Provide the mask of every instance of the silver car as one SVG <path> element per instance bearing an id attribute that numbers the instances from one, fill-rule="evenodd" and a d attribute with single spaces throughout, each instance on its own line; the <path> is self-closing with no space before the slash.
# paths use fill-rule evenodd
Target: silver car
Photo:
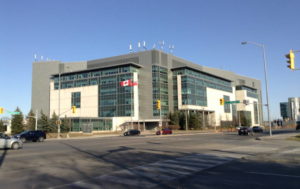
<path id="1" fill-rule="evenodd" d="M 12 138 L 6 135 L 7 134 L 0 133 L 0 149 L 4 149 L 9 148 L 16 150 L 22 148 L 23 146 L 23 144 L 21 140 L 16 138 Z"/>

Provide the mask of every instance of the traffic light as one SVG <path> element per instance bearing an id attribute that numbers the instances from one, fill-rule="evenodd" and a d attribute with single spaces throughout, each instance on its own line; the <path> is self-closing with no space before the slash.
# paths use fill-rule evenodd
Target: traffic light
<path id="1" fill-rule="evenodd" d="M 221 98 L 220 101 L 220 105 L 224 105 L 225 101 L 224 98 Z"/>
<path id="2" fill-rule="evenodd" d="M 4 112 L 4 108 L 0 107 L 0 114 L 3 114 Z"/>
<path id="3" fill-rule="evenodd" d="M 72 113 L 75 114 L 76 112 L 76 106 L 72 106 Z"/>
<path id="4" fill-rule="evenodd" d="M 162 101 L 158 100 L 156 102 L 156 109 L 160 110 L 161 108 L 161 102 Z"/>
<path id="5" fill-rule="evenodd" d="M 287 63 L 290 65 L 286 66 L 292 70 L 296 69 L 295 68 L 295 56 L 293 50 L 290 50 L 289 54 L 284 55 L 286 56 L 287 59 L 288 57 Z"/>

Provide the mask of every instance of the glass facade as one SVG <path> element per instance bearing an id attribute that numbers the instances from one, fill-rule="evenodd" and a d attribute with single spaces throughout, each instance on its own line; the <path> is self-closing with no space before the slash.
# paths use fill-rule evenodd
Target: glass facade
<path id="1" fill-rule="evenodd" d="M 89 71 L 77 73 L 70 73 L 60 76 L 61 82 L 61 89 L 78 87 L 87 86 L 98 85 L 98 95 L 99 93 L 98 100 L 98 117 L 133 116 L 134 114 L 134 100 L 133 87 L 128 86 L 124 87 L 120 87 L 120 82 L 126 80 L 133 79 L 133 73 L 138 72 L 138 68 L 131 65 L 125 66 L 120 66 L 107 69 L 97 69 Z M 56 91 L 59 87 L 59 76 L 57 75 L 52 78 L 54 81 L 54 87 Z M 73 100 L 73 93 L 72 98 Z"/>
<path id="2" fill-rule="evenodd" d="M 81 93 L 79 92 L 72 92 L 71 97 L 71 106 L 76 106 L 76 108 L 80 108 L 81 102 Z"/>
<path id="3" fill-rule="evenodd" d="M 255 124 L 258 124 L 259 120 L 258 119 L 258 106 L 257 102 L 254 102 L 253 106 L 254 108 L 254 120 Z"/>
<path id="4" fill-rule="evenodd" d="M 232 111 L 230 110 L 231 108 L 230 109 L 231 104 L 226 104 L 225 102 L 224 107 L 224 111 L 225 113 L 229 113 Z M 226 103 L 226 101 L 230 101 L 230 97 L 225 95 L 223 97 L 225 101 Z"/>
<path id="5" fill-rule="evenodd" d="M 112 130 L 112 120 L 110 119 L 88 119 L 82 118 L 74 119 L 75 118 L 71 119 L 71 131 L 73 132 L 77 132 L 81 131 L 85 132 L 100 131 L 107 131 Z"/>
<path id="6" fill-rule="evenodd" d="M 245 86 L 236 86 L 236 90 L 246 90 L 247 92 L 247 96 L 250 97 L 254 98 L 258 98 L 257 90 L 255 89 L 250 88 Z"/>
<path id="7" fill-rule="evenodd" d="M 160 66 L 153 65 L 152 68 L 152 84 L 153 104 L 153 116 L 159 116 L 160 114 L 160 110 L 156 109 L 156 104 L 157 100 L 160 100 L 161 102 L 161 115 L 167 115 L 169 112 L 168 92 L 168 69 Z"/>
<path id="8" fill-rule="evenodd" d="M 231 82 L 211 75 L 200 72 L 187 68 L 180 68 L 182 69 L 177 69 L 173 71 L 173 80 L 174 102 L 174 109 L 176 110 L 178 109 L 178 105 L 177 82 L 177 75 L 181 75 L 182 97 L 182 104 L 184 105 L 188 105 L 207 106 L 207 88 L 212 88 L 228 92 L 232 92 Z"/>

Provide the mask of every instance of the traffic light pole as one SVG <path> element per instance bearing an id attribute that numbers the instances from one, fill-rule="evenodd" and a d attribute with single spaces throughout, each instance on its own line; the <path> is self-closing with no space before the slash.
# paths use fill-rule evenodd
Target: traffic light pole
<path id="1" fill-rule="evenodd" d="M 58 91 L 59 89 L 58 94 L 58 123 L 57 136 L 58 140 L 60 137 L 60 128 L 61 124 L 60 115 L 60 96 L 61 82 L 61 75 L 60 64 L 59 66 L 59 86 Z"/>
<path id="2" fill-rule="evenodd" d="M 266 97 L 267 105 L 266 103 L 267 109 L 268 124 L 270 129 L 269 132 L 271 137 L 272 135 L 272 131 L 270 119 L 270 112 L 269 101 L 268 88 L 267 71 L 267 62 L 266 57 L 265 48 L 264 44 L 258 44 L 260 43 L 245 41 L 247 42 L 242 42 L 241 44 L 243 45 L 248 44 L 252 44 L 256 46 L 261 47 L 263 51 L 264 70 L 265 83 L 266 91 Z"/>

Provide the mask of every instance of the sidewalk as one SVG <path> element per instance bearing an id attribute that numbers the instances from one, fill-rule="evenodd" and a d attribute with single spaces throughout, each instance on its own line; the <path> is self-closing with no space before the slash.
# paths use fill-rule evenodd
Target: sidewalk
<path id="1" fill-rule="evenodd" d="M 112 137 L 123 136 L 123 133 L 121 132 L 117 132 L 119 133 L 106 133 L 100 134 L 102 133 L 93 134 L 87 133 L 89 134 L 82 134 L 82 136 L 76 136 L 64 137 L 58 138 L 52 135 L 57 135 L 54 133 L 50 134 L 53 136 L 47 138 L 46 140 L 50 141 L 57 140 L 63 140 L 82 139 L 97 138 L 108 137 Z M 174 130 L 173 133 L 173 135 L 184 135 L 203 134 L 220 134 L 223 132 L 212 130 L 187 130 L 189 131 L 181 130 Z M 141 134 L 143 136 L 156 136 L 156 131 L 154 130 L 145 130 L 147 131 L 142 131 Z M 70 135 L 72 135 L 71 133 Z"/>

